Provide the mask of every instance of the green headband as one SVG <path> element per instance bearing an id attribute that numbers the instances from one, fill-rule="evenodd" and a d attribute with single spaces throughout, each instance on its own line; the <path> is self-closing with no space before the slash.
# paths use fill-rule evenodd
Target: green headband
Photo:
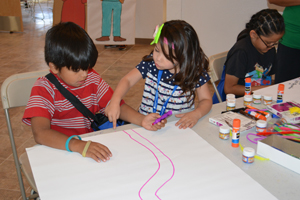
<path id="1" fill-rule="evenodd" d="M 161 35 L 161 31 L 164 25 L 163 23 L 158 29 L 158 24 L 156 27 L 155 31 L 153 35 L 154 39 L 150 44 L 151 45 L 155 43 L 157 44 L 160 36 Z"/>

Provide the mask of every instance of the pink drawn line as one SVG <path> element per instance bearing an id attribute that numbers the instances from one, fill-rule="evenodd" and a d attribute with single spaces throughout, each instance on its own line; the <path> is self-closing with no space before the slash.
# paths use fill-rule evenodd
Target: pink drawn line
<path id="1" fill-rule="evenodd" d="M 153 151 L 146 146 L 141 143 L 133 138 L 132 137 L 130 134 L 125 131 L 122 132 L 124 132 L 133 140 L 147 149 L 154 155 L 158 163 L 158 168 L 154 174 L 146 181 L 140 189 L 138 194 L 139 194 L 140 199 L 142 200 L 141 193 L 141 191 L 150 180 L 156 175 L 160 168 L 160 163 L 157 157 Z"/>
<path id="2" fill-rule="evenodd" d="M 172 179 L 175 173 L 175 168 L 173 163 L 171 159 L 166 155 L 157 147 L 147 139 L 138 133 L 136 131 L 132 130 L 134 132 L 142 138 L 148 142 L 153 146 L 168 159 L 171 163 L 173 168 L 173 172 L 171 177 L 156 190 L 155 194 L 157 198 L 161 200 L 159 196 L 157 194 L 160 189 L 168 182 Z M 125 133 L 129 135 L 129 137 L 146 148 L 150 151 L 152 152 L 152 153 L 155 157 L 159 165 L 158 169 L 157 170 L 148 180 L 141 188 L 139 191 L 139 195 L 140 199 L 142 199 L 140 195 L 141 191 L 146 184 L 156 175 L 160 168 L 160 163 L 157 157 L 154 152 L 144 145 L 132 138 L 129 134 L 124 131 Z"/>
<path id="3" fill-rule="evenodd" d="M 133 130 L 131 130 L 141 137 L 147 141 L 153 146 L 161 153 L 171 162 L 173 170 L 172 175 L 168 180 L 164 183 L 156 190 L 155 195 L 156 195 L 158 199 L 160 199 L 158 195 L 157 194 L 160 189 L 168 182 L 172 179 L 175 173 L 175 168 L 173 163 L 171 159 L 166 155 L 157 147 L 147 139 L 135 131 Z"/>

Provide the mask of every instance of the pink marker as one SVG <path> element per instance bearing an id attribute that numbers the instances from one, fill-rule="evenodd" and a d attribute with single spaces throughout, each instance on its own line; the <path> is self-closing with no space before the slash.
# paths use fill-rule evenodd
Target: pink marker
<path id="1" fill-rule="evenodd" d="M 156 119 L 154 123 L 151 124 L 153 125 L 157 124 L 157 123 L 162 121 L 164 119 L 171 115 L 172 115 L 172 110 L 169 111 L 160 117 L 161 118 Z"/>

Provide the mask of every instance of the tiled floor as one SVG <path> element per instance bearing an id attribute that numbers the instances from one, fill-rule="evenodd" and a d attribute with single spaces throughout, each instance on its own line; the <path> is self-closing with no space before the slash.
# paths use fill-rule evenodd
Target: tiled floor
<path id="1" fill-rule="evenodd" d="M 49 68 L 44 61 L 43 49 L 45 36 L 46 31 L 52 26 L 52 12 L 50 8 L 52 4 L 41 3 L 42 7 L 45 16 L 44 20 L 36 19 L 32 18 L 30 10 L 22 5 L 22 9 L 24 29 L 24 33 L 16 33 L 0 32 L 0 33 L 0 86 L 6 78 L 13 74 Z M 139 63 L 142 57 L 147 54 L 154 48 L 149 45 L 137 44 L 132 46 L 127 46 L 127 50 L 121 51 L 115 48 L 109 49 L 105 49 L 103 45 L 97 46 L 99 53 L 99 57 L 95 69 L 114 90 L 121 77 L 122 77 Z M 11 150 L 9 138 L 7 133 L 6 122 L 4 115 L 4 111 L 0 108 L 0 196 L 0 200 L 17 200 L 21 198 L 16 172 Z M 16 143 L 19 155 L 24 152 L 26 147 L 33 146 L 35 143 L 30 128 L 22 123 L 21 120 L 24 108 L 15 108 L 10 111 Z M 136 109 L 138 108 L 141 99 L 143 88 L 143 81 L 141 81 L 132 88 L 124 99 L 129 105 Z M 35 16 L 42 17 L 39 7 L 37 5 Z M 31 189 L 30 186 L 26 183 L 25 185 L 28 193 Z M 2 100 L 0 104 L 2 108 Z"/>

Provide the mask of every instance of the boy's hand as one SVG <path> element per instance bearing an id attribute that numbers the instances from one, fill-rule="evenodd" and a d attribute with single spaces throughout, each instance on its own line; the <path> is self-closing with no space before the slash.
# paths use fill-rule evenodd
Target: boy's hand
<path id="1" fill-rule="evenodd" d="M 96 161 L 99 162 L 103 161 L 104 162 L 108 161 L 112 155 L 112 154 L 109 149 L 105 146 L 99 143 L 93 142 L 92 141 L 87 151 L 86 156 L 86 157 L 90 157 Z"/>
<path id="2" fill-rule="evenodd" d="M 190 112 L 182 114 L 178 114 L 174 115 L 177 116 L 175 117 L 182 118 L 174 125 L 179 126 L 179 129 L 185 129 L 189 127 L 190 128 L 191 128 L 197 123 L 200 118 L 199 119 L 199 114 L 197 112 L 193 111 Z"/>
<path id="3" fill-rule="evenodd" d="M 142 121 L 142 125 L 145 129 L 149 130 L 154 131 L 158 130 L 165 126 L 165 125 L 167 122 L 167 120 L 165 119 L 160 122 L 156 124 L 152 125 L 156 119 L 160 118 L 161 116 L 159 114 L 155 113 L 151 113 L 151 114 L 146 115 Z"/>
<path id="4" fill-rule="evenodd" d="M 108 118 L 110 122 L 113 122 L 113 129 L 117 128 L 116 127 L 117 120 L 119 119 L 120 115 L 120 106 L 119 104 L 115 104 L 111 102 L 110 102 L 108 106 L 105 109 L 105 114 Z"/>

